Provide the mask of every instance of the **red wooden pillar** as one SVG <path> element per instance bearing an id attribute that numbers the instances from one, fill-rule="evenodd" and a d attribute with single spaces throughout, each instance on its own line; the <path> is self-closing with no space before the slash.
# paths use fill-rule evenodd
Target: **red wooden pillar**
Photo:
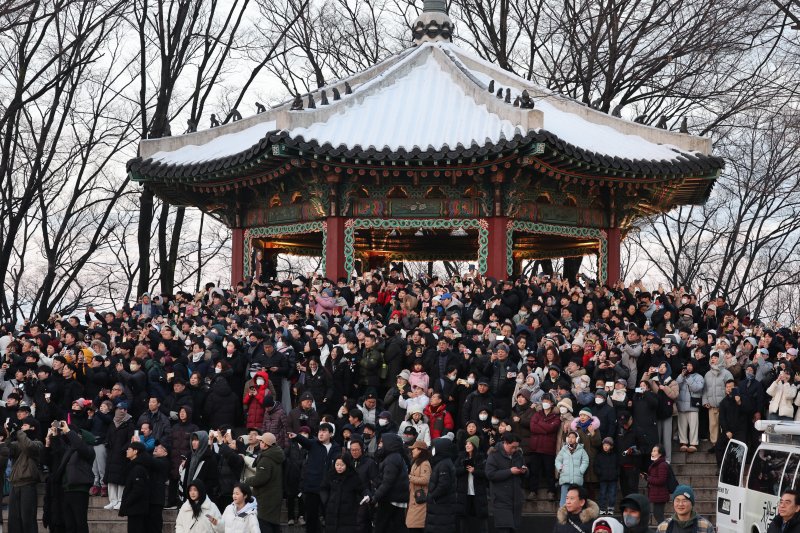
<path id="1" fill-rule="evenodd" d="M 621 232 L 619 228 L 609 228 L 606 230 L 607 236 L 607 277 L 605 284 L 612 285 L 619 281 L 621 276 Z"/>
<path id="2" fill-rule="evenodd" d="M 345 269 L 344 239 L 345 217 L 337 216 L 328 216 L 326 220 L 327 221 L 326 264 L 326 277 L 334 281 L 341 277 L 349 277 Z"/>
<path id="3" fill-rule="evenodd" d="M 244 276 L 244 228 L 232 228 L 232 247 L 231 270 L 231 286 L 235 287 L 237 283 L 243 280 Z"/>
<path id="4" fill-rule="evenodd" d="M 508 217 L 502 216 L 487 217 L 488 227 L 488 248 L 487 269 L 486 276 L 494 277 L 498 280 L 502 280 L 508 278 L 507 263 L 507 229 Z"/>

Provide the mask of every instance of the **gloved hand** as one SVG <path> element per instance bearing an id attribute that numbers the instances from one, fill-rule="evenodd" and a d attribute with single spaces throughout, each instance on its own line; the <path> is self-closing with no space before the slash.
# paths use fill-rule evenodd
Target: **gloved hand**
<path id="1" fill-rule="evenodd" d="M 169 414 L 169 419 L 174 421 L 179 419 L 179 417 L 178 412 L 174 411 L 170 411 Z"/>
<path id="2" fill-rule="evenodd" d="M 361 500 L 359 505 L 363 505 L 370 502 L 370 497 L 368 496 L 364 496 L 362 500 Z"/>

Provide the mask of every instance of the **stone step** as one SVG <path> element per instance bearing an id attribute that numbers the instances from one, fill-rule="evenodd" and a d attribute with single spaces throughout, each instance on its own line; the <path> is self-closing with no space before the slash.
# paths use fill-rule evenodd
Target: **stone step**
<path id="1" fill-rule="evenodd" d="M 719 469 L 715 463 L 711 464 L 673 464 L 671 466 L 676 476 L 679 480 L 683 477 L 696 476 L 717 476 L 719 473 Z"/>
<path id="2" fill-rule="evenodd" d="M 672 465 L 681 464 L 716 464 L 716 455 L 712 453 L 708 453 L 705 451 L 700 451 L 693 453 L 681 452 L 673 448 L 671 463 Z"/>
<path id="3" fill-rule="evenodd" d="M 120 517 L 118 510 L 107 510 L 100 508 L 89 508 L 87 515 L 87 520 L 90 522 L 109 522 L 120 521 L 124 522 L 127 520 L 123 517 Z M 164 511 L 163 520 L 166 523 L 174 523 L 178 512 L 174 511 Z M 38 506 L 37 511 L 37 519 L 41 521 L 43 514 L 43 510 L 42 506 Z M 4 521 L 7 521 L 7 511 L 3 510 Z"/>

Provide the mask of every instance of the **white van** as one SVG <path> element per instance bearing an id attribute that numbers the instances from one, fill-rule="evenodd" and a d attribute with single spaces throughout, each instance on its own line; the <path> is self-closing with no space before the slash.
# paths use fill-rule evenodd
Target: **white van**
<path id="1" fill-rule="evenodd" d="M 728 442 L 719 474 L 716 527 L 719 533 L 765 533 L 776 512 L 780 495 L 783 490 L 797 487 L 798 466 L 800 462 L 800 422 L 762 421 L 755 422 L 756 430 L 763 431 L 762 440 L 750 464 L 747 464 L 748 445 L 735 439 Z"/>

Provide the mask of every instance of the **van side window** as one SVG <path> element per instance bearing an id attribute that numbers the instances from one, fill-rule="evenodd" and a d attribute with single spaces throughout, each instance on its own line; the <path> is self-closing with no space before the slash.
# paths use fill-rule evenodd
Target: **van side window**
<path id="1" fill-rule="evenodd" d="M 760 449 L 753 459 L 750 472 L 748 479 L 748 488 L 754 490 L 770 495 L 777 496 L 779 492 L 783 470 L 789 456 L 788 452 L 764 449 Z"/>
<path id="2" fill-rule="evenodd" d="M 784 472 L 780 491 L 782 492 L 788 489 L 794 489 L 796 484 L 796 478 L 795 476 L 798 464 L 800 461 L 800 457 L 798 454 L 792 453 L 789 458 L 786 464 L 786 468 Z"/>
<path id="3" fill-rule="evenodd" d="M 735 442 L 731 442 L 728 446 L 721 468 L 720 475 L 720 479 L 721 483 L 735 486 L 739 486 L 740 482 L 740 477 L 745 459 L 745 455 L 746 447 Z"/>

